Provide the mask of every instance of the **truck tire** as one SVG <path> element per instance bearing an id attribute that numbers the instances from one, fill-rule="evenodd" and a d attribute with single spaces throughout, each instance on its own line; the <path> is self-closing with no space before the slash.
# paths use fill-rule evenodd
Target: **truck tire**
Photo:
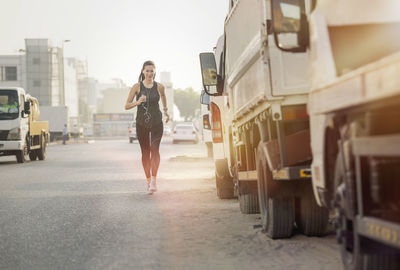
<path id="1" fill-rule="evenodd" d="M 209 158 L 213 157 L 213 146 L 211 142 L 206 142 L 208 143 L 204 143 L 206 144 L 207 152 L 207 157 L 211 157 Z"/>
<path id="2" fill-rule="evenodd" d="M 217 195 L 219 199 L 230 199 L 234 198 L 234 192 L 233 188 L 218 188 L 217 186 Z"/>
<path id="3" fill-rule="evenodd" d="M 277 183 L 274 183 L 272 179 L 272 174 L 268 166 L 266 157 L 263 151 L 262 141 L 260 143 L 257 150 L 256 160 L 258 180 L 257 182 L 258 186 L 259 207 L 261 215 L 261 221 L 263 230 L 269 237 L 273 239 L 290 237 L 292 234 L 295 218 L 295 208 L 294 197 L 289 186 L 285 192 L 281 193 L 277 192 Z"/>
<path id="4" fill-rule="evenodd" d="M 321 236 L 326 235 L 329 221 L 329 211 L 327 208 L 319 206 L 316 201 L 313 193 L 311 183 L 305 183 L 306 185 L 299 199 L 299 204 L 297 208 L 296 215 L 296 223 L 298 228 L 300 232 L 307 236 Z"/>
<path id="5" fill-rule="evenodd" d="M 37 155 L 36 150 L 31 151 L 29 153 L 29 157 L 31 161 L 35 161 L 37 159 Z"/>
<path id="6" fill-rule="evenodd" d="M 18 163 L 24 163 L 26 161 L 25 157 L 24 150 L 18 150 L 16 154 L 16 158 Z"/>
<path id="7" fill-rule="evenodd" d="M 391 254 L 383 255 L 384 254 L 374 255 L 372 254 L 366 257 L 364 261 L 365 265 L 364 264 L 364 269 L 369 270 L 379 269 L 380 270 L 396 270 L 400 269 L 400 259 L 398 255 Z"/>
<path id="8" fill-rule="evenodd" d="M 232 179 L 226 176 L 219 177 L 217 174 L 215 174 L 216 182 L 217 195 L 219 199 L 230 199 L 234 198 L 234 185 Z"/>
<path id="9" fill-rule="evenodd" d="M 336 190 L 335 199 L 336 224 L 337 230 L 337 239 L 339 243 L 342 260 L 345 270 L 371 270 L 375 269 L 384 270 L 391 270 L 400 269 L 400 260 L 398 255 L 384 254 L 378 254 L 376 253 L 372 254 L 364 252 L 361 248 L 361 238 L 357 231 L 357 224 L 352 222 L 351 217 L 347 217 L 345 209 L 346 204 L 345 199 L 346 187 L 344 181 L 344 177 L 345 171 L 342 159 L 342 153 L 339 151 L 336 161 L 335 168 L 335 186 Z"/>
<path id="10" fill-rule="evenodd" d="M 292 235 L 294 220 L 294 197 L 285 197 L 281 198 L 277 197 L 278 198 L 268 198 L 267 213 L 267 224 L 263 224 L 263 228 L 268 236 L 273 239 L 283 238 L 287 238 Z"/>
<path id="11" fill-rule="evenodd" d="M 240 211 L 244 214 L 256 214 L 260 212 L 258 202 L 258 197 L 256 192 L 255 191 L 251 191 L 248 193 L 242 193 L 242 195 L 239 191 L 239 199 Z"/>
<path id="12" fill-rule="evenodd" d="M 18 150 L 16 153 L 16 158 L 18 163 L 24 163 L 26 160 L 26 155 L 28 154 L 28 150 L 27 141 L 26 139 L 25 144 L 23 150 Z"/>
<path id="13" fill-rule="evenodd" d="M 46 156 L 46 140 L 44 135 L 42 135 L 41 138 L 41 145 L 40 149 L 37 150 L 37 155 L 39 160 L 45 160 Z"/>

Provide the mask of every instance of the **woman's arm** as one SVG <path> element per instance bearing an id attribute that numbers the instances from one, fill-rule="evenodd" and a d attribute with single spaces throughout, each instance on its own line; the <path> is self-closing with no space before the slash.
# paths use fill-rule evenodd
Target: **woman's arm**
<path id="1" fill-rule="evenodd" d="M 168 113 L 167 102 L 165 92 L 165 88 L 162 84 L 158 84 L 158 86 L 157 88 L 159 92 L 163 106 L 163 111 L 166 118 L 166 124 L 169 120 L 169 116 Z"/>
<path id="2" fill-rule="evenodd" d="M 145 101 L 146 97 L 144 96 L 140 97 L 138 101 L 134 102 L 133 101 L 134 97 L 138 94 L 139 90 L 139 85 L 140 84 L 136 83 L 131 88 L 128 96 L 127 99 L 125 106 L 125 110 L 128 110 L 133 108 L 139 105 L 143 102 Z"/>

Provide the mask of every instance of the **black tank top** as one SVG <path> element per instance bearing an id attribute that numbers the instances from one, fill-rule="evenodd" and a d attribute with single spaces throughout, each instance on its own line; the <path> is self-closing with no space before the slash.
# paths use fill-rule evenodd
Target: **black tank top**
<path id="1" fill-rule="evenodd" d="M 142 95 L 146 96 L 146 102 L 141 103 L 138 107 L 137 112 L 136 122 L 140 125 L 149 128 L 163 122 L 162 121 L 162 114 L 159 108 L 159 104 L 160 96 L 157 87 L 157 83 L 154 81 L 153 87 L 149 89 L 144 86 L 143 82 L 140 82 L 140 91 L 136 98 L 137 101 Z"/>

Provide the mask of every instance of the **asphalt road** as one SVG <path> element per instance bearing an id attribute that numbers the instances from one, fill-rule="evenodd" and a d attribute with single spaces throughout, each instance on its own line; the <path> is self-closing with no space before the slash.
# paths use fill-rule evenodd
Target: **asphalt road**
<path id="1" fill-rule="evenodd" d="M 333 235 L 321 238 L 310 238 L 297 234 L 290 239 L 273 241 L 263 234 L 259 226 L 259 215 L 244 215 L 240 213 L 237 200 L 218 200 L 216 196 L 212 160 L 206 157 L 206 147 L 201 144 L 172 144 L 168 138 L 164 138 L 160 148 L 161 156 L 158 184 L 159 191 L 153 195 L 146 194 L 144 175 L 140 159 L 140 149 L 138 143 L 129 144 L 128 139 L 100 141 L 90 144 L 53 145 L 48 147 L 47 160 L 17 164 L 14 157 L 0 157 L 0 269 L 297 269 L 341 269 L 340 259 Z"/>

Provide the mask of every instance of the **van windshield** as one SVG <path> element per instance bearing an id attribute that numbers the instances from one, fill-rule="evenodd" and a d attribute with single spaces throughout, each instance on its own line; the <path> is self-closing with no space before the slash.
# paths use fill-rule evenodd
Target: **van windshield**
<path id="1" fill-rule="evenodd" d="M 14 119 L 18 118 L 19 112 L 19 108 L 18 95 L 17 91 L 13 90 L 0 90 L 0 120 L 5 120 Z"/>

